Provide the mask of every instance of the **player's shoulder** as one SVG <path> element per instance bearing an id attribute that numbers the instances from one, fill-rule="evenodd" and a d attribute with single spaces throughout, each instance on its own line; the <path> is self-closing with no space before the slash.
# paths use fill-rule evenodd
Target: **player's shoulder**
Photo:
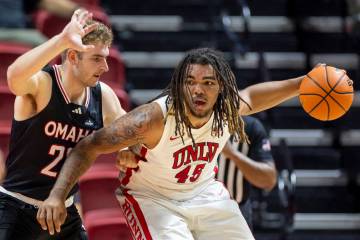
<path id="1" fill-rule="evenodd" d="M 251 116 L 243 116 L 243 119 L 245 123 L 245 132 L 249 134 L 254 133 L 260 132 L 264 132 L 266 131 L 264 126 L 259 119 L 256 118 Z"/>
<path id="2" fill-rule="evenodd" d="M 105 99 L 109 99 L 110 101 L 114 99 L 117 99 L 116 93 L 114 91 L 109 85 L 103 82 L 99 81 L 98 84 L 100 88 L 101 93 L 103 97 L 103 101 Z"/>
<path id="3" fill-rule="evenodd" d="M 250 116 L 242 116 L 246 128 L 251 128 L 255 126 L 256 125 L 262 124 L 261 123 L 257 118 Z"/>
<path id="4" fill-rule="evenodd" d="M 109 124 L 117 118 L 125 114 L 125 112 L 120 103 L 118 98 L 116 94 L 110 86 L 103 82 L 99 82 L 100 89 L 102 98 L 102 108 L 103 118 L 105 125 Z"/>
<path id="5" fill-rule="evenodd" d="M 101 81 L 99 81 L 98 84 L 100 85 L 101 91 L 106 91 L 104 92 L 112 91 L 113 93 L 113 91 L 109 85 Z"/>

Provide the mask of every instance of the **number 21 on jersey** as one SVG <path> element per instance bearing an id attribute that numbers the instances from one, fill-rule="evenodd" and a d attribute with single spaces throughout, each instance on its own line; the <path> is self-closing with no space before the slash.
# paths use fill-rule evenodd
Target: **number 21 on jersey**
<path id="1" fill-rule="evenodd" d="M 66 148 L 64 146 L 53 144 L 50 148 L 48 154 L 54 157 L 54 160 L 52 161 L 46 166 L 41 170 L 41 173 L 48 176 L 52 177 L 56 177 L 58 173 L 59 172 L 57 172 L 53 170 L 56 165 L 62 160 L 67 157 L 70 152 L 72 148 L 68 148 L 66 151 Z M 66 156 L 65 154 L 66 152 Z"/>

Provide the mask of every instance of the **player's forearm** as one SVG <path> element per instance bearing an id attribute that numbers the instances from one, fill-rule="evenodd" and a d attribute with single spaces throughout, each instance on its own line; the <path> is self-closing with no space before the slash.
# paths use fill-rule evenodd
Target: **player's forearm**
<path id="1" fill-rule="evenodd" d="M 247 115 L 251 114 L 268 109 L 277 105 L 293 97 L 298 96 L 300 84 L 303 77 L 300 77 L 281 81 L 274 81 L 257 84 L 251 86 L 246 88 L 239 92 L 240 96 L 249 104 L 252 109 L 251 110 L 246 107 L 245 106 L 241 108 L 240 113 L 242 115 Z"/>
<path id="2" fill-rule="evenodd" d="M 9 67 L 7 71 L 7 77 L 10 89 L 14 85 L 23 83 L 23 81 L 28 79 L 39 71 L 55 57 L 67 48 L 64 40 L 60 35 L 56 35 L 48 41 L 27 52 L 15 60 Z"/>
<path id="3" fill-rule="evenodd" d="M 246 179 L 253 185 L 257 187 L 262 189 L 271 190 L 275 186 L 277 177 L 276 169 L 272 163 L 257 162 L 244 155 L 237 152 L 228 157 L 234 162 L 236 166 L 243 174 Z"/>
<path id="4" fill-rule="evenodd" d="M 65 201 L 65 200 L 73 186 L 92 164 L 95 160 L 97 156 L 96 152 L 92 151 L 90 145 L 85 141 L 80 141 L 76 147 L 72 150 L 69 156 L 66 160 L 61 170 L 54 186 L 51 192 L 50 191 L 50 196 L 60 199 Z"/>
<path id="5" fill-rule="evenodd" d="M 84 174 L 91 165 L 98 155 L 114 152 L 123 148 L 135 145 L 141 142 L 142 134 L 144 130 L 149 128 L 152 124 L 147 123 L 148 113 L 149 115 L 152 111 L 151 105 L 148 110 L 147 107 L 143 106 L 119 118 L 109 126 L 105 127 L 82 139 L 71 152 L 69 156 L 66 160 L 59 174 L 59 176 L 49 196 L 64 200 L 81 175 Z"/>

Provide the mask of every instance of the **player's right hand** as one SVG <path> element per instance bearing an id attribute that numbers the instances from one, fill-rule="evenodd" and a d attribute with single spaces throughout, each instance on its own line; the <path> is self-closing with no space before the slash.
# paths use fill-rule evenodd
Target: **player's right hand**
<path id="1" fill-rule="evenodd" d="M 128 168 L 136 168 L 138 165 L 139 157 L 134 153 L 130 150 L 126 149 L 127 150 L 123 150 L 119 151 L 117 156 L 116 163 L 116 167 L 121 171 L 125 172 L 127 169 Z"/>
<path id="2" fill-rule="evenodd" d="M 235 149 L 231 146 L 230 141 L 227 141 L 227 142 L 222 150 L 222 152 L 221 153 L 227 158 L 231 159 L 234 154 L 236 153 L 236 149 Z"/>
<path id="3" fill-rule="evenodd" d="M 90 49 L 94 48 L 94 45 L 84 45 L 82 42 L 82 37 L 83 37 L 92 31 L 97 27 L 97 24 L 93 24 L 89 25 L 86 24 L 87 21 L 92 19 L 92 13 L 91 13 L 84 9 L 77 9 L 73 14 L 71 20 L 65 27 L 60 35 L 64 41 L 66 48 L 70 48 L 74 49 L 78 51 L 86 51 Z"/>
<path id="4" fill-rule="evenodd" d="M 39 208 L 37 214 L 37 220 L 40 224 L 43 230 L 48 230 L 49 234 L 52 235 L 55 233 L 55 229 L 58 234 L 61 230 L 61 226 L 65 221 L 67 214 L 67 213 L 64 201 L 61 200 L 57 198 L 49 196 L 42 204 Z"/>

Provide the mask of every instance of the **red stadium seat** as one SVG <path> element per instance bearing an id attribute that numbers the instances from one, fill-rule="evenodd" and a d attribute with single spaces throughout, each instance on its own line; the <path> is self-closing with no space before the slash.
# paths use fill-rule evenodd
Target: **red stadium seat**
<path id="1" fill-rule="evenodd" d="M 100 7 L 100 0 L 74 0 L 74 2 L 78 3 L 78 4 L 83 6 L 86 7 Z"/>
<path id="2" fill-rule="evenodd" d="M 101 79 L 111 87 L 114 89 L 124 89 L 126 81 L 125 76 L 125 66 L 120 54 L 120 52 L 115 48 L 110 48 L 109 55 L 107 59 L 108 67 L 109 67 L 109 71 L 105 73 L 101 76 Z"/>
<path id="3" fill-rule="evenodd" d="M 60 33 L 69 21 L 69 19 L 64 18 L 53 15 L 48 12 L 43 10 L 40 10 L 35 13 L 34 12 L 33 19 L 34 23 L 37 29 L 49 38 L 53 37 L 55 35 Z M 108 17 L 104 11 L 100 8 L 90 8 L 92 9 L 88 9 L 93 13 L 93 19 L 102 22 L 107 25 L 110 26 L 109 18 Z"/>
<path id="4" fill-rule="evenodd" d="M 6 128 L 10 128 L 14 113 L 14 105 L 15 95 L 12 94 L 8 89 L 4 87 L 0 87 L 0 110 L 1 108 L 0 117 L 0 129 L 3 128 L 8 129 Z"/>
<path id="5" fill-rule="evenodd" d="M 110 154 L 106 154 L 100 155 L 97 159 L 95 163 L 96 165 L 101 164 L 108 164 L 112 166 L 115 166 L 117 153 L 112 153 Z"/>
<path id="6" fill-rule="evenodd" d="M 115 209 L 107 209 L 92 211 L 85 216 L 84 223 L 88 234 L 89 240 L 128 240 L 133 239 L 131 233 L 131 232 L 126 223 L 125 217 L 123 215 L 122 211 L 120 207 Z"/>
<path id="7" fill-rule="evenodd" d="M 8 153 L 9 149 L 10 132 L 10 128 L 6 129 L 4 128 L 0 128 L 0 148 L 4 154 L 4 157 L 6 157 Z"/>
<path id="8" fill-rule="evenodd" d="M 119 89 L 113 88 L 113 89 L 117 96 L 120 102 L 122 107 L 125 111 L 129 111 L 130 109 L 130 100 L 128 95 L 123 89 Z"/>
<path id="9" fill-rule="evenodd" d="M 86 217 L 87 212 L 98 209 L 113 208 L 121 208 L 115 196 L 115 190 L 120 186 L 118 178 L 119 171 L 116 169 L 115 164 L 101 164 L 99 163 L 92 166 L 86 174 L 81 177 L 79 182 L 80 190 L 80 197 L 83 213 Z"/>
<path id="10" fill-rule="evenodd" d="M 17 43 L 4 42 L 0 42 L 0 60 L 1 58 L 0 65 L 0 85 L 1 87 L 6 86 L 7 88 L 7 69 L 9 65 L 15 61 L 15 59 L 26 52 L 31 49 L 31 46 L 23 44 Z"/>

